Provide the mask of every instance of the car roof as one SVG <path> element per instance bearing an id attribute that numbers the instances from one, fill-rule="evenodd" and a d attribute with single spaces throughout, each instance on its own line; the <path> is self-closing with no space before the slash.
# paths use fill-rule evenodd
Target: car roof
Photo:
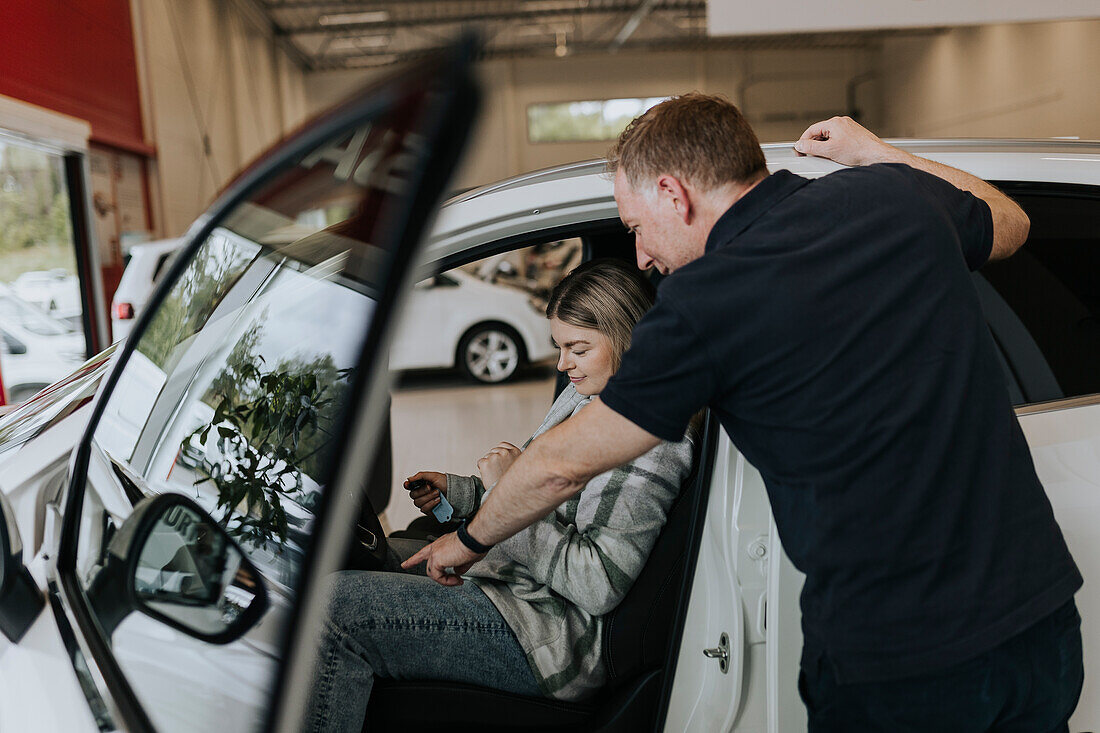
<path id="1" fill-rule="evenodd" d="M 612 183 L 602 159 L 578 162 L 526 173 L 462 193 L 446 202 L 440 210 L 428 244 L 425 268 L 480 243 L 497 241 L 518 235 L 599 220 L 616 220 L 618 216 L 612 194 Z M 1057 139 L 894 139 L 886 141 L 908 152 L 965 170 L 987 180 L 1047 182 L 1100 185 L 1100 141 Z M 790 143 L 763 144 L 769 170 L 785 169 L 813 179 L 844 167 L 822 158 L 798 156 Z"/>

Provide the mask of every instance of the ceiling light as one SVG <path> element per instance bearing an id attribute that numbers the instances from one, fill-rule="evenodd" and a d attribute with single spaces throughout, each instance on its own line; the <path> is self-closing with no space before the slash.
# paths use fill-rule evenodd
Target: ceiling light
<path id="1" fill-rule="evenodd" d="M 378 11 L 373 11 L 353 13 L 329 14 L 323 15 L 318 19 L 318 24 L 322 26 L 344 25 L 348 24 L 365 23 L 378 23 L 387 21 L 390 17 L 389 11 L 380 10 Z"/>
<path id="2" fill-rule="evenodd" d="M 347 37 L 336 39 L 331 42 L 328 47 L 328 51 L 342 51 L 381 48 L 389 45 L 391 38 L 387 35 L 374 35 L 370 36 Z"/>

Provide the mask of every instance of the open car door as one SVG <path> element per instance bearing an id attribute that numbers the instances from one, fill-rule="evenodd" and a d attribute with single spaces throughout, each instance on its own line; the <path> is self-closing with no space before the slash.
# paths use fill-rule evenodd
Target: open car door
<path id="1" fill-rule="evenodd" d="M 419 243 L 471 128 L 477 96 L 470 72 L 474 43 L 465 40 L 371 86 L 309 124 L 242 175 L 189 231 L 184 246 L 117 355 L 73 459 L 52 586 L 56 615 L 93 714 L 102 730 L 297 730 L 320 612 L 316 599 L 321 577 L 340 566 L 388 410 L 386 345 L 393 314 L 408 291 Z"/>

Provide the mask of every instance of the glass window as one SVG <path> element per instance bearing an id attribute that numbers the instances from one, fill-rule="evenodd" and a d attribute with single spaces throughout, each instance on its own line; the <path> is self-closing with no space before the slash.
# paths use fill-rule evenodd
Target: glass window
<path id="1" fill-rule="evenodd" d="M 992 334 L 1004 356 L 1004 360 L 1018 405 L 1100 393 L 1100 260 L 1100 199 L 1066 192 L 1012 192 L 1031 219 L 1030 238 L 1018 252 L 1006 260 L 988 263 L 975 278 Z"/>
<path id="2" fill-rule="evenodd" d="M 615 139 L 635 117 L 662 101 L 665 97 L 625 98 L 602 100 L 532 104 L 527 107 L 528 137 L 531 142 L 602 141 Z"/>
<path id="3" fill-rule="evenodd" d="M 391 413 L 393 470 L 387 496 L 371 498 L 376 510 L 385 507 L 384 521 L 390 530 L 402 530 L 421 516 L 402 485 L 405 478 L 423 469 L 476 476 L 478 459 L 503 439 L 520 446 L 540 424 L 554 396 L 556 350 L 552 343 L 545 308 L 551 290 L 567 272 L 579 264 L 584 253 L 580 237 L 542 242 L 465 264 L 418 284 L 409 298 L 392 342 L 390 367 L 403 373 L 392 395 Z"/>
<path id="4" fill-rule="evenodd" d="M 74 242 L 70 222 L 70 203 L 61 155 L 0 134 L 0 318 L 10 336 L 22 343 L 23 348 L 0 353 L 0 379 L 11 403 L 22 402 L 47 385 L 57 381 L 77 368 L 87 357 L 86 339 L 80 328 L 82 308 Z"/>
<path id="5" fill-rule="evenodd" d="M 255 730 L 263 721 L 276 675 L 285 624 L 292 610 L 317 511 L 331 471 L 331 458 L 360 356 L 393 260 L 378 225 L 406 192 L 405 179 L 423 144 L 405 129 L 416 109 L 398 109 L 396 120 L 365 127 L 301 160 L 227 215 L 188 259 L 187 265 L 136 342 L 93 434 L 76 544 L 75 571 L 114 656 L 157 730 Z M 168 492 L 185 493 L 209 513 L 239 544 L 260 571 L 270 604 L 260 621 L 239 640 L 223 645 L 203 642 L 125 606 L 110 582 L 120 561 L 112 555 L 135 504 L 147 496 Z"/>

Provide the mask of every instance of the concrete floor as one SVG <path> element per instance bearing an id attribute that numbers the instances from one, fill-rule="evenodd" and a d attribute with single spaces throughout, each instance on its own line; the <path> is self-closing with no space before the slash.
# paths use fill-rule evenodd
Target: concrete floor
<path id="1" fill-rule="evenodd" d="M 420 514 L 401 485 L 405 478 L 423 469 L 467 475 L 477 475 L 476 461 L 501 440 L 521 446 L 539 426 L 552 403 L 555 375 L 552 365 L 537 365 L 528 368 L 513 381 L 499 385 L 477 385 L 452 372 L 408 372 L 403 374 L 392 394 L 391 422 L 393 451 L 393 487 L 389 504 L 380 517 L 386 531 L 401 529 Z"/>

